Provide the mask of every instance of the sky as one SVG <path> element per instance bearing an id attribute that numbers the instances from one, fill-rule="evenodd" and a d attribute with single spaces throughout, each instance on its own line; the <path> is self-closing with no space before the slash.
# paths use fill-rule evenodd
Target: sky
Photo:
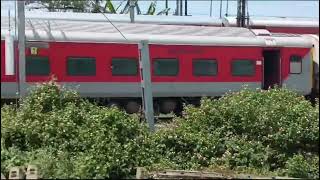
<path id="1" fill-rule="evenodd" d="M 289 1 L 291 0 L 249 0 L 248 3 L 249 16 L 260 16 L 293 17 L 319 18 L 319 0 Z M 194 16 L 210 16 L 210 0 L 188 0 L 188 14 Z M 1 14 L 7 13 L 8 9 L 14 10 L 14 1 L 10 0 L 6 1 L 1 0 Z M 212 0 L 212 16 L 219 17 L 220 13 L 220 0 Z M 228 15 L 235 15 L 237 7 L 237 0 L 229 0 L 228 9 Z M 149 4 L 153 1 L 149 0 L 139 0 L 139 5 L 143 14 L 148 10 Z M 170 14 L 173 14 L 176 6 L 176 0 L 169 0 Z M 165 6 L 165 0 L 157 0 L 157 11 L 161 11 Z M 226 14 L 226 9 L 227 1 L 223 0 L 222 15 Z M 115 5 L 120 4 L 121 0 L 113 0 Z"/>

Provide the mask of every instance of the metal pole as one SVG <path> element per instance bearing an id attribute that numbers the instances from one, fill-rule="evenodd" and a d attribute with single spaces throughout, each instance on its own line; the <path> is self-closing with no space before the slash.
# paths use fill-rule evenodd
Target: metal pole
<path id="1" fill-rule="evenodd" d="M 185 16 L 188 16 L 188 0 L 185 0 Z"/>
<path id="2" fill-rule="evenodd" d="M 227 18 L 228 14 L 228 4 L 229 0 L 227 0 L 226 9 L 226 13 L 225 15 Z"/>
<path id="3" fill-rule="evenodd" d="M 245 0 L 241 0 L 242 6 L 241 14 L 242 14 L 241 20 L 241 24 L 242 26 L 240 27 L 246 27 L 245 23 L 246 21 L 246 2 L 245 4 L 246 1 Z"/>
<path id="4" fill-rule="evenodd" d="M 210 17 L 212 17 L 212 10 L 213 0 L 211 0 L 210 3 Z"/>
<path id="5" fill-rule="evenodd" d="M 134 0 L 130 0 L 130 17 L 131 23 L 134 23 L 134 13 L 135 1 Z"/>
<path id="6" fill-rule="evenodd" d="M 168 0 L 165 0 L 165 7 L 167 10 L 168 6 Z M 168 15 L 168 12 L 166 12 L 166 15 Z"/>
<path id="7" fill-rule="evenodd" d="M 179 6 L 180 8 L 179 4 L 180 0 L 176 0 L 176 10 L 175 15 L 178 16 L 180 11 L 179 10 Z"/>
<path id="8" fill-rule="evenodd" d="M 17 32 L 17 2 L 15 2 L 15 37 L 18 35 L 16 34 Z"/>
<path id="9" fill-rule="evenodd" d="M 8 23 L 9 29 L 9 34 L 11 34 L 10 30 L 11 32 L 11 22 L 10 9 L 8 10 L 9 22 L 8 21 L 9 25 Z"/>
<path id="10" fill-rule="evenodd" d="M 25 33 L 25 1 L 17 1 L 18 23 L 18 44 L 19 56 L 18 60 L 19 72 L 19 93 L 21 99 L 25 94 L 25 85 L 26 81 L 25 74 Z"/>
<path id="11" fill-rule="evenodd" d="M 183 0 L 180 0 L 180 16 L 184 15 L 183 14 Z"/>
<path id="12" fill-rule="evenodd" d="M 141 55 L 140 62 L 141 81 L 142 91 L 142 96 L 144 113 L 146 118 L 149 125 L 149 129 L 153 132 L 155 130 L 154 123 L 153 99 L 152 92 L 151 74 L 150 61 L 149 48 L 148 41 L 144 40 L 139 43 L 139 50 Z"/>
<path id="13" fill-rule="evenodd" d="M 222 0 L 220 0 L 220 19 L 222 16 Z"/>
<path id="14" fill-rule="evenodd" d="M 245 27 L 246 25 L 245 26 L 246 14 L 246 0 L 238 0 L 237 16 L 237 26 L 240 27 Z"/>
<path id="15" fill-rule="evenodd" d="M 237 27 L 241 27 L 240 21 L 241 17 L 241 0 L 238 0 L 237 3 Z"/>
<path id="16" fill-rule="evenodd" d="M 248 5 L 248 1 L 246 0 L 245 5 L 246 3 L 246 27 L 249 27 L 250 29 L 249 18 L 249 12 Z"/>

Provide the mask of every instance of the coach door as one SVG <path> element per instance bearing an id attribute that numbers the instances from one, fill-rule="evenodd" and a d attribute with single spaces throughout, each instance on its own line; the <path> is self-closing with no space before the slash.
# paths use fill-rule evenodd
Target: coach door
<path id="1" fill-rule="evenodd" d="M 281 66 L 280 51 L 278 50 L 264 50 L 263 53 L 264 60 L 263 63 L 263 89 L 268 89 L 269 87 L 273 88 L 275 85 L 280 86 L 281 86 Z"/>

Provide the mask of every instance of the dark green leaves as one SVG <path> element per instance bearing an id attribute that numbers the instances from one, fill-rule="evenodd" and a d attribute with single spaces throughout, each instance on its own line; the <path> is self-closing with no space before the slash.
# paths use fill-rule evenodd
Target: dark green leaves
<path id="1" fill-rule="evenodd" d="M 12 105 L 1 107 L 1 171 L 7 173 L 10 167 L 23 165 L 31 163 L 37 165 L 44 178 L 127 178 L 134 174 L 135 167 L 146 167 L 150 169 L 188 169 L 199 170 L 207 168 L 213 170 L 217 167 L 224 169 L 239 170 L 249 172 L 283 175 L 307 178 L 319 178 L 318 166 L 319 162 L 318 148 L 319 132 L 319 101 L 314 108 L 310 102 L 299 96 L 295 93 L 284 89 L 274 89 L 266 91 L 255 91 L 244 89 L 239 92 L 226 95 L 219 99 L 203 98 L 199 107 L 188 106 L 184 108 L 184 117 L 176 118 L 166 127 L 153 134 L 149 133 L 146 125 L 140 123 L 136 115 L 129 115 L 115 108 L 99 107 L 79 97 L 76 92 L 66 90 L 51 82 L 36 88 L 19 105 L 19 109 Z"/>
<path id="2" fill-rule="evenodd" d="M 132 173 L 134 167 L 140 163 L 140 153 L 139 149 L 143 148 L 144 138 L 148 135 L 148 131 L 145 125 L 140 123 L 136 117 L 130 116 L 124 112 L 114 108 L 98 107 L 79 97 L 77 93 L 59 88 L 55 83 L 49 83 L 35 89 L 20 105 L 16 111 L 14 106 L 4 106 L 1 110 L 1 135 L 2 171 L 7 172 L 10 167 L 23 165 L 30 163 L 40 165 L 43 178 L 103 178 L 113 176 L 118 177 L 126 177 Z"/>

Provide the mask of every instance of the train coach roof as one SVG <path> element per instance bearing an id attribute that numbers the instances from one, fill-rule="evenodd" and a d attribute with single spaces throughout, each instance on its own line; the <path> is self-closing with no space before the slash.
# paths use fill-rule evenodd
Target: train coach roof
<path id="1" fill-rule="evenodd" d="M 166 16 L 144 15 L 135 15 L 135 23 L 154 24 L 180 25 L 192 25 L 213 26 L 222 26 L 222 19 L 216 17 L 194 16 Z M 67 20 L 78 21 L 101 22 L 107 21 L 103 14 L 97 13 L 84 13 L 62 12 L 41 12 L 29 11 L 31 12 L 26 11 L 25 16 L 29 19 L 46 19 Z M 120 22 L 127 23 L 131 22 L 129 14 L 104 14 L 113 22 Z"/>
<path id="2" fill-rule="evenodd" d="M 150 43 L 157 44 L 189 44 L 208 45 L 231 46 L 288 46 L 311 47 L 311 43 L 299 36 L 295 37 L 277 37 L 267 36 L 269 37 L 258 36 L 252 31 L 246 28 L 230 27 L 213 27 L 191 26 L 167 25 L 150 24 L 128 23 L 113 23 L 127 39 L 125 39 L 111 23 L 106 20 L 105 22 L 99 22 L 60 20 L 30 19 L 26 19 L 26 24 L 25 28 L 27 41 L 48 41 L 63 42 L 67 41 L 76 42 L 111 42 L 136 43 L 142 40 L 149 40 Z M 1 34 L 2 40 L 8 31 L 9 18 L 1 16 Z M 14 24 L 14 19 L 11 19 L 11 25 Z"/>
<path id="3" fill-rule="evenodd" d="M 250 18 L 249 22 L 250 26 L 256 26 L 275 27 L 310 27 L 315 28 L 319 27 L 319 19 L 311 18 L 303 18 L 285 17 L 250 17 Z M 236 17 L 234 16 L 230 16 L 228 17 L 224 17 L 223 19 L 223 23 L 227 26 L 236 26 Z"/>
<path id="4" fill-rule="evenodd" d="M 244 28 L 228 27 L 201 27 L 195 26 L 165 25 L 151 24 L 129 23 L 113 22 L 114 25 L 122 32 L 126 34 L 151 34 L 176 35 L 207 36 L 207 35 L 211 36 L 230 37 L 228 36 L 237 37 L 254 37 L 254 34 L 249 30 Z M 102 21 L 78 21 L 62 20 L 30 19 L 26 18 L 26 30 L 44 30 L 57 31 L 80 32 L 107 33 L 117 33 L 118 31 L 105 19 Z M 7 17 L 1 17 L 1 28 L 7 28 L 9 24 Z M 14 22 L 14 19 L 12 19 L 11 26 Z"/>
<path id="5" fill-rule="evenodd" d="M 210 26 L 222 26 L 223 24 L 226 26 L 236 26 L 236 16 L 229 16 L 220 18 L 216 17 L 196 16 L 162 16 L 140 15 L 135 15 L 135 23 L 154 24 L 181 25 L 187 25 Z M 251 26 L 257 26 L 280 27 L 312 27 L 314 28 L 319 27 L 319 19 L 314 18 L 280 17 L 262 17 L 250 16 L 249 22 Z M 25 14 L 26 18 L 31 19 L 41 19 L 62 20 L 98 22 L 104 22 L 106 19 L 103 14 L 95 13 L 84 13 L 62 12 L 48 12 L 26 11 Z M 130 23 L 130 18 L 129 14 L 104 14 L 113 22 L 123 22 Z M 7 16 L 7 13 L 1 12 L 1 16 Z"/>

